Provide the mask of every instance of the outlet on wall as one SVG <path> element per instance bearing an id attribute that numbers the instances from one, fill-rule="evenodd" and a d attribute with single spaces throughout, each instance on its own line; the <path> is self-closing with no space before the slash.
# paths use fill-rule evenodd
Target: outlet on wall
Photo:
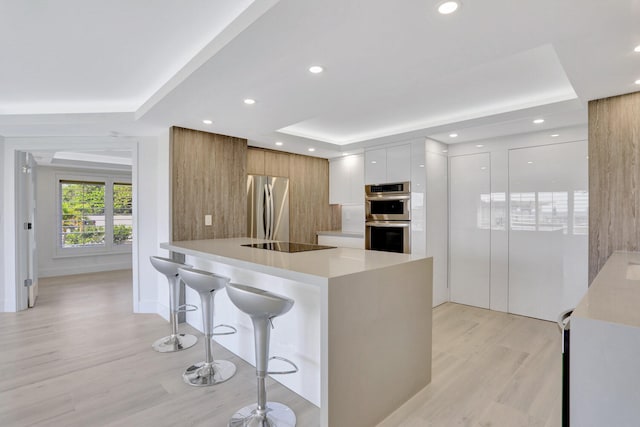
<path id="1" fill-rule="evenodd" d="M 212 215 L 205 215 L 205 226 L 211 226 L 212 224 Z"/>

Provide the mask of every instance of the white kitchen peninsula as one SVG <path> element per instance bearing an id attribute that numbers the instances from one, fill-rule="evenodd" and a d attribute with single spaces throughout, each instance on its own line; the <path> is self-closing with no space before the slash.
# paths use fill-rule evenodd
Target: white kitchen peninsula
<path id="1" fill-rule="evenodd" d="M 588 291 L 572 314 L 570 322 L 570 412 L 571 425 L 588 427 L 609 426 L 637 426 L 640 418 L 640 389 L 638 385 L 640 372 L 640 252 L 629 252 L 617 251 L 612 254 L 591 284 Z"/>
<path id="2" fill-rule="evenodd" d="M 339 248 L 293 253 L 287 253 L 240 246 L 244 244 L 267 242 L 259 239 L 233 238 L 162 243 L 161 248 L 186 255 L 186 262 L 195 267 L 231 277 L 232 281 L 257 287 L 285 295 L 296 300 L 293 309 L 283 317 L 275 319 L 271 342 L 271 354 L 292 359 L 301 368 L 299 373 L 274 378 L 319 407 L 321 415 L 320 425 L 324 427 L 370 427 L 379 423 L 429 383 L 431 379 L 432 295 L 432 259 L 415 255 Z M 249 318 L 235 309 L 224 292 L 216 298 L 216 324 L 223 323 L 237 326 L 238 334 L 217 337 L 216 341 L 249 362 L 254 363 L 253 336 Z M 188 320 L 198 326 L 197 315 Z M 197 299 L 187 296 L 187 303 L 195 303 Z"/>

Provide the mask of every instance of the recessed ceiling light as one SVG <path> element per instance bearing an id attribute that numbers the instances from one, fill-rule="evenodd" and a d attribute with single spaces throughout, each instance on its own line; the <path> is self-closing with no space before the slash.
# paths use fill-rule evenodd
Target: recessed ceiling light
<path id="1" fill-rule="evenodd" d="M 315 148 L 308 148 L 309 153 L 310 152 L 314 152 L 315 150 Z"/>
<path id="2" fill-rule="evenodd" d="M 559 134 L 551 134 L 550 136 L 554 138 L 559 136 Z"/>
<path id="3" fill-rule="evenodd" d="M 374 160 L 370 162 L 373 164 L 376 164 L 378 162 Z"/>
<path id="4" fill-rule="evenodd" d="M 640 79 L 639 79 L 635 81 L 636 86 L 637 85 L 640 85 Z"/>
<path id="5" fill-rule="evenodd" d="M 482 148 L 485 146 L 481 144 L 477 144 L 476 147 L 478 148 Z"/>
<path id="6" fill-rule="evenodd" d="M 419 166 L 420 168 L 424 168 L 425 165 L 424 164 L 420 164 Z"/>
<path id="7" fill-rule="evenodd" d="M 206 119 L 205 119 L 201 121 L 204 122 L 202 123 L 209 125 L 213 123 L 212 120 Z"/>
<path id="8" fill-rule="evenodd" d="M 342 153 L 342 156 L 347 156 L 350 154 L 348 153 Z"/>
<path id="9" fill-rule="evenodd" d="M 249 98 L 245 99 L 244 98 L 244 103 L 248 105 L 252 105 L 256 103 L 257 102 L 253 99 Z"/>
<path id="10" fill-rule="evenodd" d="M 527 161 L 527 164 L 533 164 L 533 161 Z"/>
<path id="11" fill-rule="evenodd" d="M 456 133 L 453 133 L 449 134 L 449 136 L 450 138 L 454 138 L 458 137 L 458 134 Z"/>
<path id="12" fill-rule="evenodd" d="M 283 144 L 284 143 L 280 141 L 276 141 L 275 144 L 277 146 L 282 146 Z"/>
<path id="13" fill-rule="evenodd" d="M 456 11 L 459 7 L 459 3 L 456 1 L 445 1 L 438 6 L 438 12 L 441 14 L 445 15 L 450 14 Z"/>
<path id="14" fill-rule="evenodd" d="M 481 170 L 485 170 L 488 168 L 486 166 L 482 166 L 481 169 Z"/>
<path id="15" fill-rule="evenodd" d="M 533 120 L 533 123 L 535 124 L 539 124 L 544 123 L 545 120 L 543 119 L 537 119 Z"/>
<path id="16" fill-rule="evenodd" d="M 318 74 L 323 72 L 323 67 L 315 65 L 316 66 L 311 66 L 308 71 L 314 74 Z"/>
<path id="17" fill-rule="evenodd" d="M 449 150 L 445 149 L 441 151 L 444 153 L 447 153 L 448 151 Z"/>
<path id="18" fill-rule="evenodd" d="M 634 52 L 640 53 L 640 45 L 639 45 L 634 48 Z"/>

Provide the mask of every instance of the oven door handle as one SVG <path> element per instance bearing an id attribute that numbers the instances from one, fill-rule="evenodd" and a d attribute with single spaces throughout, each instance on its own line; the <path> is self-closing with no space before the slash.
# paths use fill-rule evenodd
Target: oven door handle
<path id="1" fill-rule="evenodd" d="M 366 201 L 385 201 L 390 200 L 388 201 L 401 200 L 410 200 L 411 196 L 409 195 L 397 195 L 393 196 L 389 195 L 383 195 L 385 196 L 379 195 L 381 196 L 366 196 Z"/>
<path id="2" fill-rule="evenodd" d="M 393 221 L 395 222 L 388 221 L 390 222 L 366 222 L 365 224 L 366 226 L 394 228 L 406 228 L 410 227 L 410 223 L 408 222 Z"/>

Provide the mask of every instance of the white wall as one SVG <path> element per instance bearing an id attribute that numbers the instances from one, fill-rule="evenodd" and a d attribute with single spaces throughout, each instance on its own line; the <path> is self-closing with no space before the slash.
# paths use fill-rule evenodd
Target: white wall
<path id="1" fill-rule="evenodd" d="M 132 268 L 132 257 L 131 253 L 85 255 L 79 256 L 58 256 L 56 252 L 58 219 L 57 186 L 57 174 L 79 174 L 85 177 L 112 175 L 125 177 L 130 179 L 131 174 L 111 171 L 99 171 L 46 167 L 39 166 L 37 171 L 36 200 L 37 209 L 36 222 L 36 233 L 38 260 L 38 277 L 46 277 L 67 275 Z"/>
<path id="2" fill-rule="evenodd" d="M 134 311 L 144 313 L 159 313 L 168 320 L 169 294 L 167 280 L 152 267 L 148 258 L 153 255 L 169 257 L 168 251 L 159 248 L 160 243 L 170 241 L 170 179 L 169 156 L 169 135 L 168 131 L 157 138 L 150 138 L 139 141 L 137 153 L 138 165 L 137 176 L 133 177 L 137 184 L 137 194 L 138 242 L 137 251 L 134 256 L 134 274 L 136 270 L 139 286 L 134 297 Z"/>

